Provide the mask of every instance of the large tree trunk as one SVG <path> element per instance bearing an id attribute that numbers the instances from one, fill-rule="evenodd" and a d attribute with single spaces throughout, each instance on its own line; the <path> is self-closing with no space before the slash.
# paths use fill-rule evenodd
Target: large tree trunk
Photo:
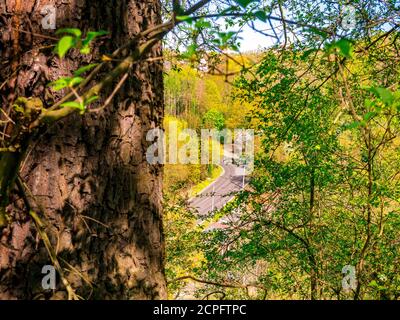
<path id="1" fill-rule="evenodd" d="M 21 176 L 36 199 L 35 209 L 48 224 L 47 232 L 61 264 L 65 269 L 65 277 L 83 298 L 102 299 L 150 299 L 167 298 L 163 264 L 164 244 L 162 229 L 162 167 L 146 163 L 145 153 L 149 144 L 146 140 L 147 131 L 162 125 L 163 103 L 162 62 L 153 60 L 135 65 L 130 77 L 112 103 L 103 112 L 81 115 L 75 114 L 52 126 L 42 133 L 39 141 L 29 147 L 26 160 L 21 167 Z M 49 105 L 53 99 L 44 85 L 50 81 L 66 75 L 92 59 L 73 52 L 61 62 L 47 46 L 54 42 L 38 35 L 56 36 L 53 30 L 42 30 L 40 9 L 47 4 L 54 4 L 57 9 L 57 28 L 77 27 L 83 30 L 108 30 L 112 36 L 102 41 L 96 54 L 111 52 L 139 32 L 160 23 L 160 4 L 158 0 L 44 0 L 0 0 L 1 67 L 0 88 L 2 109 L 6 110 L 17 97 L 39 97 Z M 15 192 L 13 203 L 9 208 L 13 222 L 1 232 L 0 253 L 0 299 L 67 298 L 65 287 L 60 280 L 55 291 L 45 291 L 41 285 L 43 275 L 41 271 L 44 265 L 53 265 L 23 202 Z M 161 45 L 156 45 L 148 56 L 161 57 Z"/>

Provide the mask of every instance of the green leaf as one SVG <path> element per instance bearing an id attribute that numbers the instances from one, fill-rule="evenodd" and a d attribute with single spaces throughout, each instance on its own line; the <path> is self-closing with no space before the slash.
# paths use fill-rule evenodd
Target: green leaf
<path id="1" fill-rule="evenodd" d="M 372 87 L 368 89 L 371 92 L 380 99 L 381 101 L 387 105 L 388 105 L 392 104 L 394 100 L 394 96 L 392 92 L 389 90 L 385 88 L 379 87 Z"/>
<path id="2" fill-rule="evenodd" d="M 197 21 L 196 20 L 195 27 L 198 29 L 202 29 L 211 28 L 212 26 L 210 22 L 208 21 L 203 20 L 205 19 L 201 19 Z"/>
<path id="3" fill-rule="evenodd" d="M 245 8 L 251 3 L 255 1 L 256 0 L 235 0 L 235 2 L 239 4 L 241 7 Z"/>
<path id="4" fill-rule="evenodd" d="M 326 39 L 327 37 L 328 39 L 328 33 L 324 31 L 314 27 L 310 27 L 308 30 L 313 33 L 317 35 L 319 35 Z"/>
<path id="5" fill-rule="evenodd" d="M 84 79 L 81 77 L 76 77 L 72 78 L 69 84 L 70 87 L 73 87 L 81 83 Z"/>
<path id="6" fill-rule="evenodd" d="M 181 58 L 188 59 L 192 59 L 193 57 L 196 53 L 198 47 L 196 47 L 198 46 L 194 44 L 187 46 L 187 51 L 181 55 L 183 57 Z"/>
<path id="7" fill-rule="evenodd" d="M 239 46 L 238 46 L 234 44 L 230 46 L 231 49 L 237 52 L 240 52 L 240 50 Z"/>
<path id="8" fill-rule="evenodd" d="M 63 28 L 65 29 L 60 29 L 56 31 L 56 35 L 63 34 L 70 34 L 78 38 L 80 37 L 82 33 L 80 29 L 74 28 Z"/>
<path id="9" fill-rule="evenodd" d="M 312 48 L 314 49 L 311 49 L 304 51 L 303 56 L 302 54 L 301 59 L 302 61 L 306 61 L 309 56 L 314 53 L 318 51 L 319 50 Z"/>
<path id="10" fill-rule="evenodd" d="M 374 117 L 379 113 L 375 112 L 369 112 L 364 116 L 364 120 L 367 121 L 368 121 Z"/>
<path id="11" fill-rule="evenodd" d="M 218 32 L 217 34 L 220 39 L 220 43 L 223 45 L 227 44 L 227 42 L 233 38 L 236 34 L 236 32 L 230 31 L 228 32 Z"/>
<path id="12" fill-rule="evenodd" d="M 101 36 L 106 35 L 109 33 L 106 31 L 100 30 L 102 31 L 92 31 L 88 32 L 86 37 L 83 41 L 82 39 L 82 46 L 80 50 L 81 53 L 84 54 L 89 54 L 90 52 L 90 44 L 95 38 Z"/>
<path id="13" fill-rule="evenodd" d="M 82 54 L 88 54 L 90 53 L 90 49 L 89 45 L 82 47 L 80 51 Z"/>
<path id="14" fill-rule="evenodd" d="M 48 86 L 52 87 L 53 90 L 58 91 L 63 89 L 69 86 L 71 79 L 70 77 L 64 77 L 66 78 L 61 78 L 55 81 L 49 83 Z"/>
<path id="15" fill-rule="evenodd" d="M 65 36 L 59 40 L 56 50 L 60 58 L 63 58 L 68 51 L 75 46 L 76 42 L 73 36 Z"/>
<path id="16" fill-rule="evenodd" d="M 24 107 L 17 104 L 14 104 L 13 106 L 14 110 L 18 113 L 24 113 L 25 111 Z"/>
<path id="17" fill-rule="evenodd" d="M 374 101 L 370 99 L 365 99 L 365 103 L 364 101 L 366 107 L 370 108 L 375 107 L 375 101 Z"/>
<path id="18" fill-rule="evenodd" d="M 359 127 L 363 125 L 363 122 L 361 122 L 355 121 L 357 122 L 353 122 L 349 124 L 347 124 L 344 126 L 346 130 L 347 129 L 354 129 Z"/>
<path id="19" fill-rule="evenodd" d="M 258 11 L 254 13 L 255 18 L 256 17 L 263 22 L 266 22 L 268 17 L 267 16 L 266 12 L 262 11 Z"/>
<path id="20" fill-rule="evenodd" d="M 190 16 L 178 16 L 175 18 L 179 21 L 191 23 L 193 20 L 194 19 Z"/>
<path id="21" fill-rule="evenodd" d="M 87 105 L 99 99 L 99 96 L 92 96 L 88 98 L 85 100 L 85 105 Z"/>
<path id="22" fill-rule="evenodd" d="M 343 56 L 347 58 L 351 58 L 353 55 L 354 47 L 352 43 L 348 40 L 346 39 L 342 39 L 335 43 L 335 48 L 336 46 L 339 50 L 339 53 Z"/>
<path id="23" fill-rule="evenodd" d="M 75 77 L 76 76 L 79 76 L 91 70 L 97 66 L 98 66 L 98 63 L 94 64 L 90 64 L 82 67 L 77 70 L 73 73 Z"/>
<path id="24" fill-rule="evenodd" d="M 70 102 L 66 102 L 60 105 L 63 107 L 73 108 L 75 109 L 84 110 L 84 106 L 80 103 L 75 101 L 68 101 Z"/>
<path id="25" fill-rule="evenodd" d="M 103 36 L 109 34 L 107 31 L 101 30 L 99 31 L 92 31 L 87 33 L 86 37 L 82 42 L 83 47 L 85 47 L 89 45 L 94 39 L 100 36 Z"/>
<path id="26" fill-rule="evenodd" d="M 236 6 L 231 6 L 221 11 L 220 14 L 223 15 L 237 11 L 239 8 Z"/>

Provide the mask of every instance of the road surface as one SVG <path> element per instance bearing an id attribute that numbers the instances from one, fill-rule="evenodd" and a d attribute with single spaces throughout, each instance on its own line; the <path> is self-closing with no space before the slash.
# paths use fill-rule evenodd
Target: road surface
<path id="1" fill-rule="evenodd" d="M 189 203 L 191 207 L 197 209 L 199 216 L 204 216 L 211 212 L 222 208 L 232 199 L 233 199 L 236 193 L 243 189 L 244 173 L 244 169 L 233 164 L 226 164 L 222 165 L 224 173 L 192 200 Z"/>

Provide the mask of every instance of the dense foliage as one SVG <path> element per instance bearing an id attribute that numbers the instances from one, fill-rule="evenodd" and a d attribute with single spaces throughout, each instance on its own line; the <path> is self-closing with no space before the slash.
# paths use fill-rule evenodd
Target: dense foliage
<path id="1" fill-rule="evenodd" d="M 241 118 L 247 126 L 255 129 L 261 142 L 257 156 L 256 168 L 249 187 L 211 220 L 224 216 L 241 217 L 232 221 L 227 229 L 196 234 L 203 257 L 201 268 L 187 265 L 186 274 L 191 274 L 200 285 L 194 292 L 199 297 L 229 298 L 356 299 L 396 299 L 400 298 L 399 255 L 400 228 L 399 203 L 400 199 L 399 114 L 400 109 L 398 31 L 387 26 L 380 30 L 376 29 L 366 37 L 363 27 L 344 37 L 334 38 L 324 32 L 315 31 L 314 36 L 283 47 L 274 47 L 259 55 L 261 62 L 236 78 L 231 94 L 235 103 L 231 105 L 231 112 L 245 103 L 250 106 Z M 351 287 L 342 285 L 349 275 L 349 269 L 355 269 Z M 315 24 L 322 23 L 325 15 L 334 14 L 327 10 L 315 19 Z M 301 19 L 306 19 L 303 9 L 296 12 L 295 6 L 290 8 Z M 364 14 L 376 15 L 381 9 L 377 6 Z M 211 106 L 208 113 L 214 112 Z"/>

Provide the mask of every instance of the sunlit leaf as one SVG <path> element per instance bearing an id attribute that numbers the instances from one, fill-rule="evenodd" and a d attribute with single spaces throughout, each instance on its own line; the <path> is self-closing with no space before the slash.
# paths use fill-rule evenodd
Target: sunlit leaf
<path id="1" fill-rule="evenodd" d="M 70 102 L 66 102 L 60 105 L 63 107 L 73 108 L 75 109 L 84 110 L 84 106 L 80 103 L 75 101 L 68 101 Z"/>
<path id="2" fill-rule="evenodd" d="M 65 36 L 59 40 L 56 50 L 60 58 L 63 58 L 68 51 L 75 46 L 76 42 L 75 38 L 71 36 Z"/>
<path id="3" fill-rule="evenodd" d="M 82 33 L 80 29 L 74 28 L 64 28 L 56 31 L 56 35 L 63 34 L 70 34 L 78 38 L 80 37 Z"/>
<path id="4" fill-rule="evenodd" d="M 80 50 L 81 53 L 84 54 L 88 54 L 90 53 L 90 49 L 89 45 L 82 47 Z"/>
<path id="5" fill-rule="evenodd" d="M 79 76 L 91 70 L 97 66 L 99 64 L 91 64 L 84 66 L 80 68 L 73 73 L 75 77 L 76 76 Z"/>
<path id="6" fill-rule="evenodd" d="M 189 16 L 178 16 L 175 18 L 179 21 L 191 23 L 193 20 L 193 18 Z"/>
<path id="7" fill-rule="evenodd" d="M 106 31 L 100 30 L 102 31 L 92 31 L 87 33 L 86 37 L 82 42 L 83 47 L 85 47 L 89 45 L 94 39 L 100 36 L 103 36 L 108 34 L 108 32 Z"/>
<path id="8" fill-rule="evenodd" d="M 208 21 L 203 20 L 205 19 L 201 19 L 197 21 L 196 20 L 195 26 L 197 29 L 210 28 L 212 27 L 211 23 Z"/>
<path id="9" fill-rule="evenodd" d="M 92 96 L 88 98 L 85 100 L 85 105 L 87 105 L 93 102 L 98 100 L 99 98 L 99 96 Z"/>
<path id="10" fill-rule="evenodd" d="M 394 96 L 392 92 L 389 90 L 385 88 L 379 87 L 372 87 L 368 89 L 371 92 L 380 99 L 382 100 L 382 102 L 388 105 L 392 104 L 394 100 Z"/>
<path id="11" fill-rule="evenodd" d="M 339 53 L 343 56 L 347 58 L 351 58 L 353 55 L 354 47 L 352 43 L 348 40 L 346 39 L 342 39 L 335 43 L 335 48 L 336 46 L 339 50 Z"/>
<path id="12" fill-rule="evenodd" d="M 66 78 L 61 78 L 55 81 L 49 83 L 48 86 L 52 87 L 53 90 L 58 91 L 63 89 L 69 86 L 71 79 L 70 77 L 64 77 Z"/>
<path id="13" fill-rule="evenodd" d="M 373 111 L 369 112 L 366 114 L 365 113 L 364 120 L 367 121 L 368 121 L 374 117 L 379 113 L 375 112 L 371 112 Z"/>
<path id="14" fill-rule="evenodd" d="M 69 84 L 70 87 L 73 87 L 81 83 L 84 79 L 81 77 L 76 77 L 72 78 Z"/>

